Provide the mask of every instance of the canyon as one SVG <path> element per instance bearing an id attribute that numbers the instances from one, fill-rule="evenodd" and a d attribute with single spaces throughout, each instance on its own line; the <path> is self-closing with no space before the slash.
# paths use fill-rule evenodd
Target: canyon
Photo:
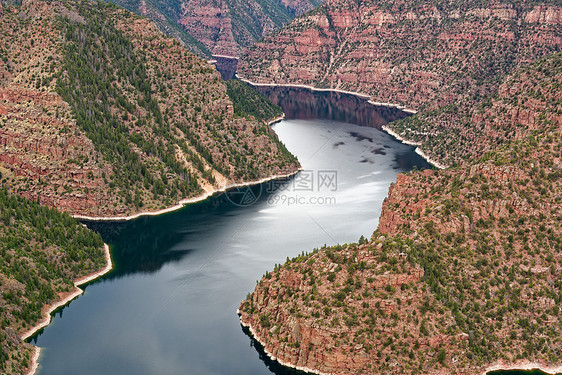
<path id="1" fill-rule="evenodd" d="M 323 2 L 320 0 L 252 0 L 248 1 L 234 0 L 175 0 L 171 1 L 155 0 L 113 0 L 112 2 L 138 14 L 148 17 L 165 33 L 178 39 L 195 53 L 208 57 L 215 55 L 238 56 L 243 49 L 261 38 L 286 24 L 296 16 L 306 13 Z"/>
<path id="2" fill-rule="evenodd" d="M 393 2 L 332 0 L 293 21 L 287 26 L 257 42 L 245 51 L 239 61 L 239 76 L 259 84 L 287 84 L 311 86 L 320 89 L 336 89 L 361 93 L 370 97 L 372 101 L 396 104 L 417 111 L 416 115 L 401 122 L 390 124 L 389 128 L 402 138 L 420 144 L 420 149 L 429 157 L 445 165 L 452 165 L 474 157 L 481 156 L 487 147 L 477 148 L 482 144 L 490 144 L 489 135 L 480 123 L 483 116 L 465 117 L 474 105 L 484 105 L 498 94 L 502 95 L 499 85 L 506 76 L 516 69 L 546 55 L 560 50 L 562 46 L 562 6 L 548 1 L 541 1 L 504 3 L 495 0 L 484 9 L 479 1 L 458 2 L 428 1 L 417 2 L 405 0 Z M 517 119 L 526 127 L 525 109 Z M 495 133 L 495 138 L 510 138 Z M 517 105 L 510 110 L 517 111 Z"/>
<path id="3" fill-rule="evenodd" d="M 500 128 L 511 128 L 514 111 L 505 111 L 505 102 L 533 103 L 524 107 L 529 126 L 519 125 L 509 141 L 488 148 L 481 156 L 454 168 L 418 171 L 399 175 L 384 202 L 378 228 L 370 239 L 361 238 L 358 243 L 319 248 L 291 259 L 267 272 L 237 310 L 242 322 L 271 358 L 287 366 L 318 374 L 383 373 L 473 374 L 486 372 L 488 368 L 517 368 L 518 363 L 533 363 L 533 367 L 553 371 L 560 366 L 562 352 L 560 304 L 562 300 L 562 242 L 561 212 L 562 135 L 561 106 L 559 90 L 562 79 L 562 53 L 557 53 L 517 70 L 505 78 L 501 91 L 505 93 L 485 108 L 495 112 L 488 118 Z M 481 116 L 479 105 L 474 107 L 470 116 Z"/>
<path id="4" fill-rule="evenodd" d="M 149 21 L 112 6 L 77 6 L 72 3 L 26 1 L 20 6 L 4 6 L 0 19 L 2 36 L 0 44 L 0 170 L 5 185 L 18 194 L 73 214 L 96 216 L 125 216 L 144 211 L 153 211 L 175 205 L 178 201 L 218 190 L 231 184 L 263 179 L 272 175 L 285 174 L 298 171 L 298 162 L 286 150 L 263 120 L 234 113 L 232 100 L 228 97 L 226 86 L 213 66 L 185 50 L 177 41 L 165 36 Z M 114 44 L 106 50 L 89 48 L 96 41 Z M 100 35 L 94 26 L 96 22 L 107 26 Z M 62 25 L 56 23 L 58 16 L 65 20 Z"/>

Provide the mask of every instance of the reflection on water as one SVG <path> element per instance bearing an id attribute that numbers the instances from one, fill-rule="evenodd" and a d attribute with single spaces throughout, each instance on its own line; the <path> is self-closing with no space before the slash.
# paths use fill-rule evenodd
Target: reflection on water
<path id="1" fill-rule="evenodd" d="M 236 309 L 264 272 L 285 259 L 320 246 L 356 241 L 361 235 L 369 236 L 377 225 L 382 203 L 397 174 L 413 167 L 428 168 L 428 164 L 408 146 L 398 143 L 381 130 L 327 120 L 286 120 L 273 126 L 281 141 L 299 158 L 305 170 L 287 183 L 291 186 L 303 187 L 297 183 L 307 174 L 316 181 L 306 190 L 282 190 L 287 186 L 264 184 L 259 189 L 259 199 L 247 206 L 236 205 L 224 194 L 164 215 L 116 223 L 87 222 L 88 226 L 100 232 L 105 241 L 110 244 L 115 267 L 114 271 L 87 286 L 86 293 L 73 302 L 54 317 L 53 323 L 35 340 L 42 350 L 40 375 L 94 375 L 105 374 L 166 375 L 171 374 L 232 375 L 297 374 L 267 359 L 258 346 L 241 331 Z M 335 173 L 337 178 L 336 190 L 320 190 L 317 179 L 321 173 Z M 311 204 L 313 198 L 334 198 L 325 204 Z M 295 109 L 295 113 L 308 112 L 311 104 L 305 101 L 303 112 Z M 289 198 L 298 198 L 301 203 L 289 204 Z"/>
<path id="2" fill-rule="evenodd" d="M 226 81 L 234 78 L 237 68 L 238 63 L 238 59 L 222 57 L 220 56 L 213 56 L 213 60 L 217 61 L 214 64 L 221 75 L 222 79 Z"/>
<path id="3" fill-rule="evenodd" d="M 487 375 L 548 375 L 548 374 L 542 371 L 538 370 L 534 369 L 536 370 L 502 370 L 490 372 L 487 373 Z"/>
<path id="4" fill-rule="evenodd" d="M 395 108 L 376 106 L 368 103 L 367 99 L 357 97 L 353 95 L 329 91 L 313 91 L 303 88 L 281 87 L 255 86 L 256 90 L 268 97 L 273 103 L 282 107 L 287 119 L 301 119 L 305 120 L 322 119 L 354 124 L 361 126 L 372 127 L 379 129 L 387 123 L 408 116 L 407 114 Z"/>
<path id="5" fill-rule="evenodd" d="M 280 365 L 277 361 L 272 360 L 265 352 L 264 348 L 259 341 L 254 338 L 248 328 L 241 325 L 240 326 L 242 330 L 248 337 L 250 341 L 250 346 L 256 350 L 259 356 L 259 358 L 265 365 L 269 371 L 277 375 L 302 375 L 309 374 L 305 372 Z"/>
<path id="6" fill-rule="evenodd" d="M 212 198 L 186 206 L 181 211 L 182 220 L 178 220 L 178 212 L 155 216 L 142 217 L 131 221 L 113 222 L 83 221 L 89 228 L 100 233 L 105 242 L 112 244 L 112 257 L 114 264 L 114 270 L 103 279 L 112 279 L 136 273 L 147 274 L 157 272 L 166 264 L 179 261 L 195 249 L 187 247 L 178 248 L 179 244 L 191 238 L 195 238 L 205 231 L 210 222 L 218 222 L 221 218 L 233 216 L 235 211 L 244 209 L 232 205 L 233 198 L 224 193 L 216 193 Z M 270 193 L 265 187 L 269 183 L 265 183 L 260 186 L 243 188 L 255 192 L 255 195 L 259 197 L 255 204 L 260 204 L 268 200 Z"/>

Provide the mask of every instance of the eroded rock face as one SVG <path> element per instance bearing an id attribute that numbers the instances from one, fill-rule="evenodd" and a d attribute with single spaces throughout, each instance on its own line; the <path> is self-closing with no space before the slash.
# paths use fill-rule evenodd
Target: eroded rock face
<path id="1" fill-rule="evenodd" d="M 456 96 L 461 93 L 451 89 L 459 85 L 462 78 L 464 86 L 483 76 L 473 76 L 486 67 L 485 57 L 495 55 L 493 59 L 507 66 L 499 65 L 497 73 L 509 71 L 521 60 L 530 61 L 549 51 L 554 51 L 562 47 L 562 37 L 560 33 L 562 8 L 550 5 L 507 4 L 493 3 L 487 8 L 479 8 L 468 3 L 463 9 L 440 3 L 439 8 L 429 3 L 414 3 L 405 0 L 389 5 L 379 2 L 338 0 L 328 2 L 316 11 L 295 20 L 277 34 L 257 43 L 242 56 L 239 68 L 241 74 L 252 80 L 260 82 L 299 83 L 366 93 L 383 102 L 392 102 L 417 109 L 436 100 L 448 102 L 445 92 Z M 517 53 L 505 51 L 518 46 L 522 48 Z"/>
<path id="2" fill-rule="evenodd" d="M 523 363 L 534 363 L 534 367 L 559 368 L 562 351 L 561 333 L 562 273 L 562 204 L 562 123 L 558 116 L 562 109 L 559 97 L 562 78 L 562 54 L 557 53 L 515 72 L 504 80 L 500 96 L 487 105 L 474 106 L 471 115 L 494 114 L 487 119 L 499 128 L 510 127 L 514 113 L 504 106 L 518 106 L 535 119 L 506 136 L 506 142 L 488 148 L 484 157 L 473 160 L 453 169 L 417 171 L 399 175 L 384 202 L 378 228 L 370 240 L 361 239 L 357 244 L 318 249 L 294 258 L 265 274 L 251 295 L 240 304 L 239 312 L 242 324 L 250 327 L 252 333 L 270 355 L 284 364 L 324 374 L 402 374 L 416 372 L 431 374 L 478 374 L 495 365 L 512 369 Z"/>
<path id="3" fill-rule="evenodd" d="M 208 57 L 212 54 L 217 55 L 238 56 L 242 49 L 287 23 L 296 16 L 300 15 L 312 9 L 324 0 L 171 0 L 111 0 L 115 4 L 147 17 L 157 24 L 163 32 L 180 40 L 191 50 L 196 53 Z"/>
<path id="4" fill-rule="evenodd" d="M 562 7 L 544 1 L 505 3 L 497 0 L 486 7 L 475 1 L 465 2 L 460 6 L 447 2 L 416 2 L 405 0 L 395 2 L 332 0 L 321 6 L 318 10 L 296 19 L 289 25 L 273 35 L 258 42 L 244 53 L 239 64 L 239 74 L 252 81 L 262 83 L 286 83 L 308 85 L 320 88 L 331 88 L 367 94 L 376 102 L 393 103 L 419 112 L 418 116 L 390 127 L 404 139 L 422 144 L 423 152 L 442 164 L 449 165 L 471 158 L 473 153 L 481 155 L 490 144 L 487 134 L 481 132 L 480 120 L 487 116 L 476 116 L 469 122 L 463 117 L 485 97 L 493 98 L 498 92 L 500 81 L 515 69 L 562 48 Z M 462 146 L 456 149 L 449 141 L 459 136 Z M 521 108 L 520 118 L 527 122 L 525 109 Z M 442 111 L 444 116 L 436 116 L 434 111 Z M 477 149 L 477 145 L 484 145 L 483 150 Z"/>
<path id="5" fill-rule="evenodd" d="M 238 56 L 243 48 L 287 23 L 296 15 L 300 15 L 318 5 L 321 1 L 301 0 L 287 0 L 283 1 L 273 0 L 264 2 L 235 0 L 222 1 L 216 0 L 192 0 L 182 2 L 182 12 L 179 18 L 179 23 L 194 37 L 205 45 L 212 53 L 217 55 Z"/>
<path id="6" fill-rule="evenodd" d="M 0 170 L 5 185 L 18 194 L 71 213 L 92 216 L 123 216 L 142 211 L 152 211 L 174 205 L 178 201 L 237 182 L 256 180 L 272 175 L 289 173 L 298 169 L 298 164 L 279 142 L 273 132 L 263 122 L 235 115 L 232 104 L 218 73 L 211 65 L 185 50 L 176 40 L 166 37 L 149 21 L 116 8 L 79 10 L 56 2 L 24 1 L 21 6 L 8 6 L 0 20 Z M 63 27 L 73 30 L 83 28 L 82 33 L 104 45 L 103 37 L 86 28 L 93 17 L 99 17 L 96 22 L 106 23 L 115 38 L 121 38 L 130 59 L 137 58 L 136 71 L 126 66 L 115 70 L 109 79 L 103 74 L 111 58 L 102 51 L 95 57 L 86 52 L 80 58 L 82 67 L 69 74 L 76 56 L 65 55 L 67 43 L 78 43 L 79 39 L 67 40 Z M 110 118 L 114 124 L 101 135 L 92 130 L 106 125 Z M 90 96 L 94 82 L 106 82 L 96 88 L 98 97 Z M 137 74 L 143 75 L 143 86 L 130 80 Z M 62 14 L 66 23 L 59 27 L 56 20 Z M 92 77 L 83 77 L 86 69 Z M 138 172 L 126 177 L 129 170 Z M 81 12 L 91 11 L 86 18 Z M 102 69 L 100 59 L 106 59 Z M 119 133 L 112 130 L 121 126 Z M 89 108 L 83 105 L 89 99 Z"/>

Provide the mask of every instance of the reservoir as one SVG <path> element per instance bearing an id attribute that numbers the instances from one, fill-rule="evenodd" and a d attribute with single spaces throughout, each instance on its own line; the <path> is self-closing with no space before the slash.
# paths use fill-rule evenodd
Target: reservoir
<path id="1" fill-rule="evenodd" d="M 429 166 L 411 147 L 401 144 L 377 128 L 389 120 L 403 116 L 400 112 L 371 106 L 358 108 L 352 97 L 332 99 L 328 93 L 281 89 L 267 95 L 275 95 L 287 114 L 287 119 L 272 126 L 280 139 L 300 161 L 304 170 L 290 179 L 265 183 L 248 190 L 236 190 L 158 217 L 145 217 L 129 222 L 85 224 L 99 232 L 111 247 L 115 268 L 112 272 L 88 285 L 85 294 L 55 314 L 52 324 L 32 339 L 42 350 L 39 373 L 43 375 L 71 375 L 129 374 L 133 375 L 196 374 L 206 375 L 221 374 L 295 374 L 268 361 L 241 328 L 236 311 L 241 301 L 266 271 L 292 257 L 316 247 L 354 242 L 361 236 L 369 237 L 377 226 L 383 200 L 398 173 Z"/>

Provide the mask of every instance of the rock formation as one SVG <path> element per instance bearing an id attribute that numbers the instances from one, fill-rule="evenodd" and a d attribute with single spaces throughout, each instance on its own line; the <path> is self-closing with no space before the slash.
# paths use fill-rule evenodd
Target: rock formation
<path id="1" fill-rule="evenodd" d="M 486 124 L 494 123 L 497 129 L 510 128 L 517 108 L 533 121 L 522 124 L 507 137 L 509 141 L 487 148 L 483 156 L 447 170 L 423 170 L 399 175 L 384 202 L 378 229 L 370 240 L 360 239 L 359 243 L 319 249 L 294 258 L 266 273 L 254 290 L 238 308 L 242 324 L 247 326 L 269 355 L 283 364 L 311 372 L 325 374 L 399 374 L 412 373 L 435 374 L 479 374 L 490 368 L 514 368 L 524 364 L 526 368 L 560 369 L 562 354 L 562 281 L 562 152 L 562 131 L 560 90 L 562 79 L 562 53 L 557 53 L 516 71 L 505 79 L 500 90 L 502 94 L 491 103 L 473 107 L 470 118 L 487 114 Z"/>
<path id="2" fill-rule="evenodd" d="M 149 21 L 112 6 L 36 1 L 24 1 L 21 6 L 5 6 L 0 21 L 0 170 L 7 186 L 18 194 L 74 214 L 97 216 L 122 216 L 141 211 L 151 211 L 174 205 L 177 201 L 221 188 L 231 183 L 249 181 L 297 170 L 298 164 L 264 122 L 235 114 L 225 86 L 213 66 L 185 50 L 177 41 L 166 37 Z M 106 49 L 91 48 L 98 42 Z M 96 23 L 106 25 L 100 31 Z"/>
<path id="3" fill-rule="evenodd" d="M 507 3 L 495 1 L 485 7 L 478 1 L 453 2 L 445 1 L 417 1 L 331 0 L 315 10 L 294 20 L 287 26 L 253 45 L 241 57 L 238 70 L 241 76 L 258 83 L 298 84 L 358 92 L 371 96 L 373 101 L 397 104 L 420 112 L 410 119 L 389 126 L 403 138 L 420 144 L 426 154 L 443 164 L 450 165 L 482 154 L 475 146 L 489 142 L 488 134 L 481 132 L 479 118 L 465 119 L 465 115 L 474 105 L 483 104 L 498 94 L 499 84 L 505 76 L 518 67 L 562 48 L 562 6 L 548 1 L 519 1 Z M 459 140 L 463 145 L 455 149 L 445 142 L 452 139 Z M 434 111 L 442 112 L 443 116 L 436 115 Z"/>

